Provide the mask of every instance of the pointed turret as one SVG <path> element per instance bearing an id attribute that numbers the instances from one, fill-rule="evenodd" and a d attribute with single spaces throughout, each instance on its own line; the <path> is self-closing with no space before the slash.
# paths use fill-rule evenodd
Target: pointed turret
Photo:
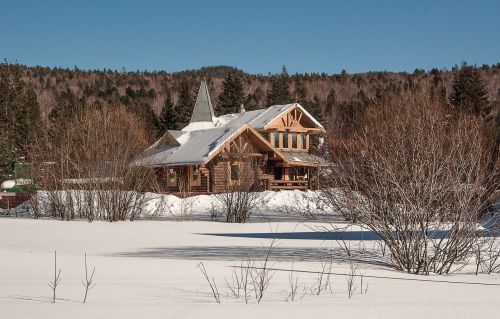
<path id="1" fill-rule="evenodd" d="M 209 122 L 213 124 L 214 111 L 212 106 L 209 93 L 206 82 L 202 80 L 199 90 L 196 101 L 191 118 L 190 123 L 199 122 Z"/>

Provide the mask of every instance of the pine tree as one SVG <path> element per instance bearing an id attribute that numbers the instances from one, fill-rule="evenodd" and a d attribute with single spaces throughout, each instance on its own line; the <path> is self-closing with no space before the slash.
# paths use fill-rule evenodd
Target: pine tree
<path id="1" fill-rule="evenodd" d="M 301 104 L 301 105 L 305 105 L 308 104 L 307 97 L 308 99 L 308 91 L 307 89 L 302 82 L 300 82 L 296 84 L 296 88 L 294 93 L 295 97 L 295 102 Z"/>
<path id="2" fill-rule="evenodd" d="M 240 105 L 242 104 L 245 98 L 243 91 L 243 85 L 241 79 L 234 72 L 230 72 L 224 80 L 223 85 L 223 92 L 219 95 L 218 100 L 217 108 L 221 116 L 222 115 L 230 113 L 235 113 L 239 112 Z"/>
<path id="3" fill-rule="evenodd" d="M 468 65 L 464 62 L 455 77 L 453 84 L 452 93 L 450 97 L 451 104 L 461 110 L 474 115 L 487 114 L 489 105 L 488 96 L 488 92 L 481 78 L 479 70 L 475 67 Z"/>
<path id="4" fill-rule="evenodd" d="M 177 121 L 178 121 L 176 112 L 175 112 L 170 89 L 167 89 L 166 94 L 163 105 L 160 115 L 159 120 L 159 135 L 163 135 L 167 130 L 177 129 Z"/>
<path id="5" fill-rule="evenodd" d="M 18 65 L 14 65 L 0 64 L 0 167 L 0 180 L 10 177 L 13 162 L 29 160 L 29 146 L 36 141 L 36 137 L 41 125 L 40 111 L 35 91 L 21 79 L 20 68 Z"/>
<path id="6" fill-rule="evenodd" d="M 323 125 L 325 124 L 321 104 L 319 97 L 315 95 L 312 101 L 308 102 L 306 106 L 306 110 L 319 122 Z"/>
<path id="7" fill-rule="evenodd" d="M 81 103 L 72 91 L 72 90 L 67 87 L 65 91 L 61 92 L 56 99 L 56 103 L 54 107 L 49 114 L 50 126 L 50 135 L 54 138 L 61 132 L 65 130 L 66 126 L 70 119 L 76 115 L 81 109 Z"/>
<path id="8" fill-rule="evenodd" d="M 332 88 L 329 93 L 327 97 L 325 108 L 325 113 L 329 116 L 331 115 L 335 105 L 337 102 L 337 100 L 336 91 Z"/>
<path id="9" fill-rule="evenodd" d="M 183 81 L 180 83 L 179 94 L 179 98 L 178 102 L 175 107 L 175 111 L 177 115 L 178 120 L 175 129 L 180 130 L 189 124 L 193 109 L 195 103 L 190 85 L 187 81 Z"/>
<path id="10" fill-rule="evenodd" d="M 292 102 L 289 90 L 289 85 L 290 79 L 287 70 L 285 66 L 283 66 L 281 74 L 273 76 L 271 80 L 272 84 L 271 89 L 267 97 L 267 102 L 268 106 L 274 105 L 287 104 Z"/>

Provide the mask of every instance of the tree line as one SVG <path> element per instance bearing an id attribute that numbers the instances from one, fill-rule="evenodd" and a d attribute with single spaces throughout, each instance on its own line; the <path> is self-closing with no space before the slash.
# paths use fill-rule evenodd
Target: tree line
<path id="1" fill-rule="evenodd" d="M 479 116 L 491 117 L 496 126 L 496 134 L 498 142 L 500 91 L 500 65 L 477 67 L 464 63 L 450 71 L 433 69 L 429 73 L 419 69 L 412 73 L 371 72 L 360 74 L 349 74 L 345 71 L 335 75 L 311 73 L 290 75 L 285 66 L 279 74 L 257 75 L 248 74 L 235 68 L 221 66 L 174 73 L 158 72 L 121 72 L 108 70 L 86 71 L 77 68 L 71 69 L 31 67 L 16 64 L 2 63 L 0 67 L 0 130 L 0 162 L 2 177 L 10 172 L 11 162 L 27 160 L 30 145 L 39 133 L 50 136 L 49 142 L 56 142 L 67 130 L 72 118 L 85 108 L 121 107 L 144 122 L 146 133 L 152 140 L 163 134 L 167 129 L 178 130 L 188 124 L 195 100 L 200 79 L 207 80 L 216 115 L 239 112 L 241 106 L 250 111 L 270 105 L 298 102 L 325 126 L 332 137 L 343 139 L 349 138 L 358 130 L 367 109 L 389 99 L 424 88 L 429 90 L 431 95 L 449 106 L 450 112 L 465 112 Z"/>

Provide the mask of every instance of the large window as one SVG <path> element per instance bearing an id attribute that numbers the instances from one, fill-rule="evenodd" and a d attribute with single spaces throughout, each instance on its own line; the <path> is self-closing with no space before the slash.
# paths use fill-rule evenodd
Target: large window
<path id="1" fill-rule="evenodd" d="M 306 133 L 300 133 L 301 137 L 302 148 L 305 149 L 307 149 L 307 137 Z"/>
<path id="2" fill-rule="evenodd" d="M 282 147 L 284 148 L 288 148 L 288 132 L 286 131 L 282 133 Z"/>
<path id="3" fill-rule="evenodd" d="M 279 148 L 279 133 L 278 131 L 274 131 L 273 133 L 274 145 L 275 148 Z"/>
<path id="4" fill-rule="evenodd" d="M 294 149 L 298 148 L 297 147 L 297 133 L 293 132 L 291 134 L 292 140 L 291 147 Z"/>

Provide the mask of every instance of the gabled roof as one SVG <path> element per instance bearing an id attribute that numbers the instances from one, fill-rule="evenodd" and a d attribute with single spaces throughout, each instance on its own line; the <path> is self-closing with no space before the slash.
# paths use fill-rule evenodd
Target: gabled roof
<path id="1" fill-rule="evenodd" d="M 144 152 L 135 163 L 137 165 L 154 166 L 173 165 L 199 165 L 204 164 L 216 154 L 224 143 L 233 138 L 246 129 L 251 129 L 256 135 L 261 135 L 254 130 L 265 129 L 267 125 L 287 112 L 295 107 L 297 107 L 313 121 L 317 127 L 324 130 L 323 126 L 316 120 L 301 106 L 297 103 L 292 104 L 277 105 L 264 109 L 225 115 L 215 118 L 215 122 L 213 127 L 205 128 L 202 124 L 201 129 L 192 129 L 180 131 L 169 131 L 165 134 L 175 138 L 179 145 L 177 146 L 162 146 L 160 142 L 165 137 L 163 137 Z M 277 154 L 285 160 L 286 156 L 281 153 L 265 141 Z M 192 128 L 199 123 L 192 123 L 186 128 Z"/>
<path id="2" fill-rule="evenodd" d="M 201 122 L 208 122 L 213 123 L 214 111 L 211 102 L 209 93 L 206 82 L 202 81 L 199 89 L 196 101 L 191 118 L 190 123 Z"/>

